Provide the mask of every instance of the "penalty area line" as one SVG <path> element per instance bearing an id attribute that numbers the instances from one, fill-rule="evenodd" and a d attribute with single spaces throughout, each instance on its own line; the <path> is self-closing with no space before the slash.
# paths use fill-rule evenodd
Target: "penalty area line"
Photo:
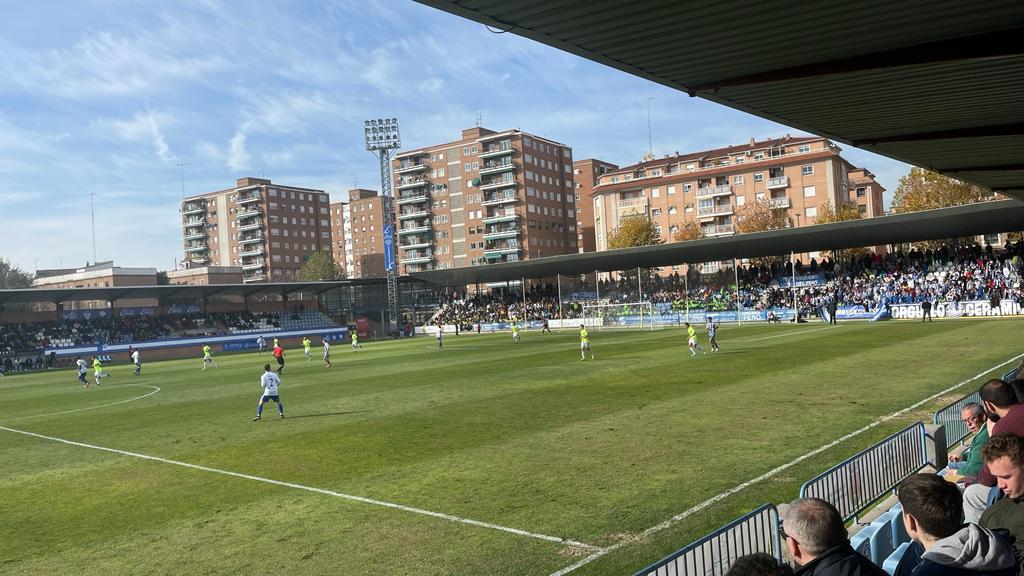
<path id="1" fill-rule="evenodd" d="M 551 574 L 550 576 L 564 576 L 632 542 L 645 539 L 650 536 L 666 529 L 722 500 L 747 488 L 770 478 L 845 441 L 853 438 L 885 422 L 898 417 L 959 388 L 981 378 L 1006 365 L 1024 358 L 1024 353 L 996 365 L 930 396 L 910 406 L 881 417 L 859 429 L 849 433 L 800 456 L 761 475 L 735 486 L 664 521 L 641 532 L 635 540 L 624 540 L 612 545 L 598 550 L 572 565 Z"/>
<path id="2" fill-rule="evenodd" d="M 3 422 L 9 422 L 46 417 L 87 411 L 128 403 L 143 399 L 153 395 L 161 391 L 161 388 L 155 386 L 140 384 L 126 384 L 125 386 L 133 386 L 151 388 L 153 391 L 143 395 L 115 402 L 99 405 L 63 411 L 13 418 L 4 420 Z M 120 386 L 108 387 L 103 387 L 103 390 L 117 389 Z"/>
<path id="3" fill-rule="evenodd" d="M 600 550 L 599 547 L 565 538 L 547 535 L 457 516 L 375 499 L 342 493 L 330 490 L 220 469 L 133 452 L 89 444 L 1 426 L 0 430 L 77 447 L 86 448 L 186 468 L 304 491 L 403 511 L 441 519 L 472 526 L 486 528 L 526 537 L 580 548 L 591 551 Z"/>

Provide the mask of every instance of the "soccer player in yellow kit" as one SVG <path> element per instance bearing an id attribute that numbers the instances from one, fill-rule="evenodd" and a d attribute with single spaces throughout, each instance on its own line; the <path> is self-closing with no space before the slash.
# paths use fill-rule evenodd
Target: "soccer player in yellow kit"
<path id="1" fill-rule="evenodd" d="M 695 356 L 698 349 L 704 354 L 706 354 L 705 350 L 697 344 L 696 335 L 696 330 L 691 326 L 689 322 L 685 323 L 688 339 L 688 346 L 691 353 L 691 357 Z"/>
<path id="2" fill-rule="evenodd" d="M 212 363 L 217 368 L 217 364 L 212 358 L 212 348 L 208 344 L 203 346 L 202 350 L 204 355 L 203 362 L 203 366 L 202 370 L 206 371 L 208 365 Z"/>
<path id="3" fill-rule="evenodd" d="M 302 343 L 304 350 L 305 355 L 307 359 L 307 363 L 311 362 L 311 340 L 307 337 L 303 337 Z"/>
<path id="4" fill-rule="evenodd" d="M 591 359 L 594 359 L 594 355 L 590 346 L 589 340 L 589 336 L 584 324 L 580 324 L 580 341 L 581 361 L 586 359 L 586 352 L 590 352 Z"/>
<path id="5" fill-rule="evenodd" d="M 514 344 L 518 344 L 520 340 L 519 333 L 520 329 L 517 323 L 514 320 L 511 327 Z"/>

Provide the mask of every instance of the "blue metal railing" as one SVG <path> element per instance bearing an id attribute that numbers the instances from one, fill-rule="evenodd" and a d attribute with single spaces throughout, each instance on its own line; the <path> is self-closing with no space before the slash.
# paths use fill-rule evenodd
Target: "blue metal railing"
<path id="1" fill-rule="evenodd" d="M 737 557 L 758 552 L 769 554 L 782 561 L 779 512 L 774 505 L 766 504 L 682 548 L 669 556 L 638 571 L 635 576 L 720 576 L 725 573 Z"/>
<path id="2" fill-rule="evenodd" d="M 933 423 L 939 425 L 943 425 L 945 429 L 946 447 L 951 448 L 966 438 L 970 433 L 967 425 L 962 422 L 961 415 L 961 411 L 966 404 L 974 402 L 981 403 L 979 391 L 975 391 L 953 402 L 937 411 L 933 415 Z"/>
<path id="3" fill-rule="evenodd" d="M 799 496 L 820 498 L 834 504 L 845 521 L 854 518 L 877 500 L 899 485 L 903 480 L 922 469 L 928 464 L 924 423 L 917 422 L 844 461 L 805 483 L 801 488 Z"/>

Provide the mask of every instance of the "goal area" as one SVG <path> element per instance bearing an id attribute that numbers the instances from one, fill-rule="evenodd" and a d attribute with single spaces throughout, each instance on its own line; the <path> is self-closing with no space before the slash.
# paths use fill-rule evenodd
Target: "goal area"
<path id="1" fill-rule="evenodd" d="M 583 306 L 583 322 L 586 326 L 598 328 L 609 327 L 627 327 L 648 329 L 653 330 L 656 324 L 654 316 L 654 309 L 652 302 L 638 302 L 614 304 L 588 304 Z"/>

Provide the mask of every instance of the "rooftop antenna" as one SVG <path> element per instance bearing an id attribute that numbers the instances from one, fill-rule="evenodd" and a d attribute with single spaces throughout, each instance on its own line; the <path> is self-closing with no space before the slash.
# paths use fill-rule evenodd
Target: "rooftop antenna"
<path id="1" fill-rule="evenodd" d="M 264 177 L 264 165 L 262 162 L 259 167 L 259 178 L 263 179 Z"/>
<path id="2" fill-rule="evenodd" d="M 184 167 L 188 163 L 177 163 L 177 167 L 179 168 L 180 176 L 181 189 L 182 203 L 183 205 L 185 198 L 184 175 Z M 179 207 L 179 212 L 181 211 L 181 207 Z"/>
<path id="3" fill-rule="evenodd" d="M 481 127 L 482 123 L 482 115 L 479 107 L 479 103 L 475 101 L 474 106 L 476 113 L 476 127 Z"/>

